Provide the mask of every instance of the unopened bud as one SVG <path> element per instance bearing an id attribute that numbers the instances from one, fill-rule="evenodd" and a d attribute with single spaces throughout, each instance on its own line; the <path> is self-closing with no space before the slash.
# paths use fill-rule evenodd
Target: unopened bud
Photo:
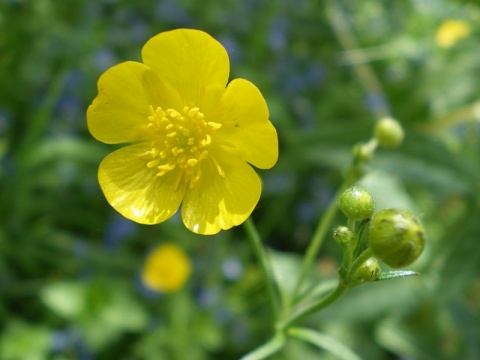
<path id="1" fill-rule="evenodd" d="M 338 226 L 338 227 L 334 229 L 333 234 L 334 239 L 343 247 L 344 245 L 348 245 L 353 240 L 354 236 L 352 232 L 348 227 L 344 226 Z"/>
<path id="2" fill-rule="evenodd" d="M 354 186 L 347 189 L 339 198 L 338 205 L 341 211 L 349 218 L 353 220 L 360 220 L 365 219 L 372 216 L 375 208 L 375 204 L 373 199 L 369 192 L 365 189 L 358 186 Z"/>
<path id="3" fill-rule="evenodd" d="M 408 211 L 395 209 L 386 209 L 378 212 L 373 218 L 370 223 L 369 232 L 369 245 L 374 256 L 388 265 L 394 268 L 399 268 L 410 264 L 416 260 L 421 254 L 424 248 L 426 240 L 426 235 L 422 226 L 418 219 Z"/>
<path id="4" fill-rule="evenodd" d="M 387 117 L 378 121 L 375 127 L 374 133 L 377 140 L 380 145 L 385 148 L 396 148 L 400 146 L 403 140 L 404 136 L 404 131 L 402 127 L 398 121 L 392 118 Z"/>
<path id="5" fill-rule="evenodd" d="M 350 277 L 350 286 L 357 285 L 363 283 L 377 280 L 381 269 L 379 264 L 377 260 L 373 257 L 371 257 L 364 262 Z"/>

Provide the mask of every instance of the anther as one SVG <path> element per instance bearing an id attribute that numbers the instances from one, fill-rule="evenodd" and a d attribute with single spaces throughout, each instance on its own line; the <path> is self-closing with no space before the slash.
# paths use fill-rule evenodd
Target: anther
<path id="1" fill-rule="evenodd" d="M 176 164 L 163 164 L 165 165 L 161 165 L 157 167 L 159 170 L 168 171 L 173 170 L 175 168 Z"/>
<path id="2" fill-rule="evenodd" d="M 223 125 L 218 123 L 212 122 L 208 122 L 207 124 L 211 127 L 217 130 L 221 128 L 222 126 Z"/>
<path id="3" fill-rule="evenodd" d="M 153 160 L 147 163 L 147 167 L 149 168 L 153 168 L 154 166 L 158 165 L 158 164 L 160 161 L 160 159 L 156 159 L 154 160 Z"/>
<path id="4" fill-rule="evenodd" d="M 188 112 L 188 116 L 192 118 L 196 116 L 195 115 L 199 112 L 199 108 L 195 107 L 191 109 Z"/>
<path id="5" fill-rule="evenodd" d="M 190 167 L 194 167 L 198 162 L 198 160 L 193 158 L 192 158 L 188 160 L 187 163 Z"/>
<path id="6" fill-rule="evenodd" d="M 155 158 L 158 157 L 159 153 L 159 149 L 157 148 L 152 148 L 150 152 L 150 153 L 154 159 Z"/>

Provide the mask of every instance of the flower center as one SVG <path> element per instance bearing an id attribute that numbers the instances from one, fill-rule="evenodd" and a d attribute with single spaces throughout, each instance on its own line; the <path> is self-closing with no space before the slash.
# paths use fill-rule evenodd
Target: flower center
<path id="1" fill-rule="evenodd" d="M 222 127 L 220 123 L 206 121 L 203 113 L 196 107 L 185 106 L 181 113 L 173 109 L 164 110 L 159 107 L 154 109 L 151 105 L 147 128 L 155 134 L 155 139 L 151 143 L 151 150 L 138 156 L 150 160 L 145 164 L 149 168 L 158 168 L 157 176 L 162 176 L 175 169 L 179 169 L 174 188 L 177 189 L 182 179 L 192 188 L 199 182 L 201 175 L 200 161 L 208 158 L 220 176 L 224 176 L 224 172 L 213 156 L 209 156 L 208 148 L 216 131 Z"/>

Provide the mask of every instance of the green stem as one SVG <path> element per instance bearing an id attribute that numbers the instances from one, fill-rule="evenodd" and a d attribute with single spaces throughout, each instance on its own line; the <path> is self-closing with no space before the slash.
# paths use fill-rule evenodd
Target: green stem
<path id="1" fill-rule="evenodd" d="M 350 244 L 345 250 L 344 248 L 343 259 L 341 269 L 339 273 L 342 280 L 344 280 L 348 273 L 353 263 L 355 248 L 356 250 L 359 239 L 358 240 L 358 234 L 354 237 L 354 242 Z M 347 226 L 352 233 L 355 234 L 356 228 L 356 220 L 349 218 L 347 220 Z"/>
<path id="2" fill-rule="evenodd" d="M 283 346 L 285 342 L 285 336 L 283 332 L 277 332 L 274 337 L 264 344 L 258 348 L 242 357 L 240 360 L 259 360 L 264 359 L 274 354 L 280 350 Z"/>
<path id="3" fill-rule="evenodd" d="M 170 312 L 170 331 L 175 335 L 171 337 L 170 345 L 176 359 L 182 359 L 185 355 L 185 344 L 188 340 L 188 326 L 190 314 L 185 309 L 191 308 L 188 299 L 187 294 L 183 291 L 172 294 L 169 299 L 169 309 L 173 310 Z"/>
<path id="4" fill-rule="evenodd" d="M 279 312 L 278 294 L 275 288 L 275 283 L 272 271 L 269 263 L 268 262 L 267 255 L 262 244 L 261 238 L 253 222 L 250 217 L 244 222 L 244 227 L 246 231 L 248 237 L 253 251 L 259 262 L 263 272 L 265 279 L 267 289 L 272 306 L 274 318 L 278 320 Z"/>
<path id="5" fill-rule="evenodd" d="M 480 102 L 477 101 L 473 103 L 468 105 L 461 108 L 456 109 L 451 112 L 440 118 L 434 119 L 433 121 L 423 122 L 419 129 L 427 134 L 432 134 L 449 128 L 458 124 L 469 123 L 473 123 L 478 120 L 478 112 L 480 108 Z"/>
<path id="6" fill-rule="evenodd" d="M 356 220 L 354 220 L 350 218 L 348 218 L 347 221 L 347 226 L 352 233 L 353 234 L 355 234 L 356 226 Z"/>
<path id="7" fill-rule="evenodd" d="M 308 305 L 291 316 L 288 320 L 283 323 L 279 324 L 279 330 L 287 329 L 291 326 L 295 324 L 333 303 L 339 299 L 347 292 L 348 288 L 341 280 L 335 290 L 331 292 L 319 300 Z"/>
<path id="8" fill-rule="evenodd" d="M 337 205 L 338 199 L 343 192 L 358 178 L 356 168 L 356 164 L 353 163 L 347 173 L 347 175 L 343 182 L 322 218 L 316 229 L 306 253 L 297 278 L 292 296 L 290 300 L 289 306 L 293 305 L 299 292 L 301 286 L 306 276 L 318 254 L 326 234 L 329 229 L 337 211 Z"/>

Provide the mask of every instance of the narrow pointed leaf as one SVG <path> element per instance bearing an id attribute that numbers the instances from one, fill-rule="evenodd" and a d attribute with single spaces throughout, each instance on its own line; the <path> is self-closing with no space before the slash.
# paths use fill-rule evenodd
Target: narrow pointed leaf
<path id="1" fill-rule="evenodd" d="M 317 347 L 327 351 L 334 355 L 339 359 L 344 360 L 361 360 L 361 358 L 357 355 L 345 345 L 341 343 L 337 340 L 329 336 L 310 329 L 304 328 L 292 328 L 287 332 L 291 336 L 309 343 Z"/>
<path id="2" fill-rule="evenodd" d="M 380 272 L 380 273 L 377 280 L 375 281 L 388 280 L 396 278 L 420 275 L 417 272 L 409 270 L 398 270 L 396 271 L 388 271 Z"/>

